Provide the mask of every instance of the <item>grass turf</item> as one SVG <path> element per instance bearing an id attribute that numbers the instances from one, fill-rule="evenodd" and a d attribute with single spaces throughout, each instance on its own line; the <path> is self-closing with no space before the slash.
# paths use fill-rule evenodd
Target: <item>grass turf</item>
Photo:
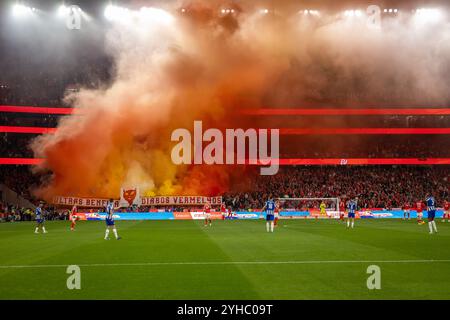
<path id="1" fill-rule="evenodd" d="M 348 230 L 341 222 L 325 220 L 283 220 L 273 234 L 266 233 L 264 221 L 213 221 L 213 227 L 204 228 L 202 221 L 116 221 L 121 240 L 103 240 L 105 222 L 79 222 L 75 232 L 70 232 L 68 222 L 46 222 L 47 234 L 33 234 L 34 223 L 0 223 L 0 299 L 450 299 L 450 223 L 437 222 L 439 234 L 428 235 L 428 225 L 418 226 L 415 221 L 387 220 L 358 220 L 354 230 Z M 81 265 L 81 290 L 68 290 L 66 286 L 66 265 Z M 381 290 L 369 290 L 366 285 L 368 267 L 371 263 L 381 267 Z M 293 261 L 301 261 L 309 263 L 285 263 Z M 193 264 L 176 264 L 180 262 L 193 262 Z M 257 262 L 251 265 L 237 262 Z M 417 260 L 448 260 L 444 261 L 421 261 Z M 400 264 L 399 260 L 411 260 Z"/>

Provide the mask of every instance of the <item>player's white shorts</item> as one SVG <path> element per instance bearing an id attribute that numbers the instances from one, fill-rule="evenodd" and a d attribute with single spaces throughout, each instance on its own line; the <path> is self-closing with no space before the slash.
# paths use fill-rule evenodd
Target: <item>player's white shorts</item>
<path id="1" fill-rule="evenodd" d="M 211 218 L 211 214 L 209 213 L 205 213 L 205 219 L 210 219 Z"/>
<path id="2" fill-rule="evenodd" d="M 423 213 L 422 212 L 418 212 L 417 214 L 417 218 L 420 219 L 422 219 L 423 215 Z"/>

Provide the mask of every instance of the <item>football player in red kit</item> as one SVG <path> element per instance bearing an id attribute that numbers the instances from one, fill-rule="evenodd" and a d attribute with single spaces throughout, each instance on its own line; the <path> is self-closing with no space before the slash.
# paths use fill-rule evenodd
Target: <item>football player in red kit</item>
<path id="1" fill-rule="evenodd" d="M 232 219 L 233 215 L 232 217 L 232 210 L 231 206 L 229 207 L 228 207 L 227 211 L 227 215 L 228 219 Z"/>
<path id="2" fill-rule="evenodd" d="M 78 217 L 77 216 L 77 207 L 74 205 L 71 211 L 69 216 L 71 223 L 71 228 L 70 226 L 71 231 L 73 231 L 75 230 L 76 222 Z"/>
<path id="3" fill-rule="evenodd" d="M 344 220 L 345 214 L 346 204 L 344 199 L 342 199 L 339 204 L 339 209 L 340 221 L 345 222 Z"/>
<path id="4" fill-rule="evenodd" d="M 211 216 L 211 207 L 209 203 L 206 203 L 203 210 L 205 215 L 205 225 L 204 223 L 205 228 L 209 224 L 210 227 L 212 225 Z"/>
<path id="5" fill-rule="evenodd" d="M 410 220 L 410 206 L 409 202 L 406 202 L 403 207 L 403 219 L 404 221 L 407 217 L 407 219 Z"/>
<path id="6" fill-rule="evenodd" d="M 444 210 L 443 214 L 443 218 L 442 222 L 446 222 L 445 221 L 446 218 L 448 223 L 450 219 L 450 203 L 446 200 L 445 199 L 444 204 L 443 210 Z"/>
<path id="7" fill-rule="evenodd" d="M 424 203 L 420 201 L 419 201 L 417 202 L 416 203 L 416 208 L 415 208 L 417 212 L 417 220 L 418 224 L 425 224 L 425 222 L 423 220 L 423 213 Z"/>
<path id="8" fill-rule="evenodd" d="M 276 201 L 275 206 L 274 214 L 275 218 L 274 219 L 274 226 L 278 226 L 277 225 L 279 219 L 280 209 L 280 202 L 278 201 Z"/>
<path id="9" fill-rule="evenodd" d="M 227 216 L 227 211 L 226 207 L 224 203 L 222 203 L 220 209 L 220 211 L 222 215 L 222 220 L 225 220 L 226 214 Z"/>

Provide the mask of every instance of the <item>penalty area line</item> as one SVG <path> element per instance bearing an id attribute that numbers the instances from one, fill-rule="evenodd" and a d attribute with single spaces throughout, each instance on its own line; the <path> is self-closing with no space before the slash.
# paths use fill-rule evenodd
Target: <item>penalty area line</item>
<path id="1" fill-rule="evenodd" d="M 432 260 L 322 260 L 288 261 L 240 261 L 232 262 L 234 261 L 189 262 L 159 262 L 137 263 L 105 263 L 83 264 L 70 264 L 36 265 L 0 265 L 0 269 L 19 268 L 65 268 L 70 265 L 76 265 L 80 267 L 122 267 L 145 266 L 165 266 L 208 265 L 265 265 L 300 264 L 351 264 L 382 263 L 399 264 L 404 263 L 408 264 L 421 263 L 450 263 L 450 259 L 438 260 L 430 259 Z"/>

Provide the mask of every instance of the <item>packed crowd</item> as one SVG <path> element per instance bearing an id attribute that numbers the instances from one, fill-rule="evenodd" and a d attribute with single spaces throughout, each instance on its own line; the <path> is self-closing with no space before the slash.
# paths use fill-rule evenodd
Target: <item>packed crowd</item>
<path id="1" fill-rule="evenodd" d="M 43 176 L 33 174 L 30 167 L 27 166 L 15 165 L 0 166 L 0 183 L 4 184 L 19 195 L 26 199 L 35 200 L 32 194 L 32 190 L 40 185 Z"/>
<path id="2" fill-rule="evenodd" d="M 35 126 L 35 127 L 54 128 L 56 127 L 60 116 L 55 115 L 35 114 L 29 114 L 21 113 L 23 114 L 15 113 L 10 113 L 4 112 L 6 113 L 0 113 L 0 126 L 26 126 L 30 127 Z"/>
<path id="3" fill-rule="evenodd" d="M 416 137 L 371 137 L 369 136 L 361 137 L 355 142 L 350 140 L 346 141 L 342 138 L 338 141 L 337 137 L 327 138 L 304 138 L 298 142 L 286 141 L 281 136 L 280 147 L 280 158 L 336 158 L 340 159 L 349 158 L 437 158 L 450 158 L 450 148 L 444 147 L 450 144 L 450 136 L 443 135 L 436 137 L 431 137 L 427 139 Z M 0 158 L 10 158 L 14 157 L 23 158 L 32 158 L 34 155 L 30 147 L 31 140 L 37 135 L 32 134 L 0 133 Z"/>
<path id="4" fill-rule="evenodd" d="M 29 221 L 33 221 L 35 218 L 35 213 L 33 208 L 20 207 L 13 205 L 0 201 L 0 222 L 10 222 Z M 48 206 L 44 210 L 46 220 L 69 220 L 69 210 L 59 209 L 52 206 Z"/>
<path id="5" fill-rule="evenodd" d="M 249 179 L 250 184 L 246 185 L 246 190 L 234 191 L 232 185 L 230 191 L 222 196 L 226 206 L 236 210 L 249 210 L 262 208 L 265 202 L 269 197 L 278 198 L 337 198 L 347 200 L 358 196 L 358 203 L 361 208 L 402 208 L 407 202 L 411 205 L 418 201 L 423 201 L 429 192 L 436 198 L 438 206 L 443 204 L 443 200 L 450 200 L 450 166 L 445 166 L 309 166 L 305 167 L 282 167 L 278 174 L 273 176 L 264 176 L 256 175 Z M 35 177 L 27 167 L 21 166 L 2 166 L 0 170 L 0 180 L 25 198 L 32 198 L 30 191 L 30 186 L 37 186 L 39 179 Z M 282 206 L 295 209 L 318 207 L 321 202 L 301 201 L 285 201 Z M 170 211 L 185 211 L 187 207 L 166 207 L 151 207 L 129 208 L 122 210 L 143 212 L 159 209 Z M 47 207 L 50 219 L 63 219 L 68 214 L 66 209 Z M 28 216 L 26 208 L 13 208 L 21 216 L 19 220 L 26 220 Z M 7 212 L 12 213 L 13 207 L 9 206 Z M 331 206 L 336 204 L 328 201 L 327 205 Z"/>
<path id="6" fill-rule="evenodd" d="M 406 202 L 412 205 L 417 201 L 423 201 L 429 192 L 433 194 L 437 201 L 438 205 L 442 205 L 444 200 L 450 200 L 450 167 L 411 167 L 401 166 L 349 167 L 342 166 L 338 167 L 292 167 L 284 168 L 275 176 L 257 176 L 246 192 L 235 193 L 231 192 L 225 195 L 225 201 L 232 205 L 234 209 L 242 209 L 261 208 L 268 197 L 281 198 L 285 197 L 294 198 L 318 198 L 336 197 L 346 199 L 359 197 L 358 205 L 363 208 L 401 208 Z M 305 203 L 293 201 L 288 204 L 301 208 Z M 314 206 L 318 206 L 317 201 Z"/>
<path id="7" fill-rule="evenodd" d="M 332 136 L 280 136 L 280 154 L 281 158 L 336 158 L 340 159 L 351 158 L 413 158 L 417 159 L 424 158 L 445 158 L 450 157 L 450 149 L 446 146 L 450 145 L 450 135 L 431 135 L 427 136 L 419 135 L 361 135 L 349 136 L 345 135 L 339 136 Z"/>
<path id="8" fill-rule="evenodd" d="M 94 88 L 98 87 L 100 83 L 107 83 L 111 78 L 111 62 L 109 58 L 103 56 L 97 57 L 87 57 L 83 56 L 77 57 L 77 65 L 62 64 L 61 66 L 50 68 L 41 68 L 37 67 L 32 64 L 15 64 L 17 57 L 14 55 L 2 55 L 0 79 L 0 105 L 38 106 L 55 107 L 64 107 L 64 97 L 67 92 L 79 90 L 81 88 Z"/>
<path id="9" fill-rule="evenodd" d="M 30 144 L 35 135 L 31 135 L 27 134 L 18 135 L 13 133 L 0 133 L 0 158 L 33 158 L 34 155 L 30 147 Z"/>

